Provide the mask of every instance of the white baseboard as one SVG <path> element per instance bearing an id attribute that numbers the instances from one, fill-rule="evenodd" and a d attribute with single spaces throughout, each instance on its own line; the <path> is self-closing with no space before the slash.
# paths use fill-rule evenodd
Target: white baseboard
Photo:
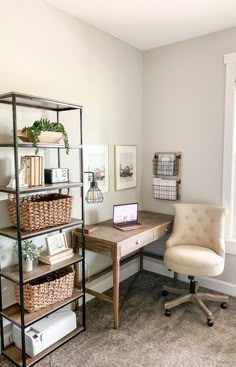
<path id="1" fill-rule="evenodd" d="M 236 296 L 236 285 L 231 283 L 226 282 L 213 278 L 203 277 L 205 278 L 198 278 L 200 286 L 202 286 L 212 290 L 230 295 L 235 296 Z M 173 272 L 168 270 L 161 260 L 154 259 L 152 258 L 144 257 L 144 262 L 143 266 L 144 270 L 150 271 L 158 274 L 173 278 Z M 184 275 L 178 274 L 178 279 L 185 282 L 189 282 L 188 277 Z"/>

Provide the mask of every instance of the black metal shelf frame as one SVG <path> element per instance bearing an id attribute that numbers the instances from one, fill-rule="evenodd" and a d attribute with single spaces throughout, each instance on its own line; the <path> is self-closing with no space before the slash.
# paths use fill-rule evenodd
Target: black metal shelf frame
<path id="1" fill-rule="evenodd" d="M 4 353 L 5 348 L 4 341 L 3 317 L 2 286 L 2 276 L 0 273 L 0 319 L 1 341 L 1 349 L 4 354 L 17 365 L 22 367 L 26 367 L 30 364 L 27 361 L 27 356 L 25 352 L 25 336 L 24 297 L 24 285 L 21 243 L 22 239 L 30 238 L 57 230 L 61 231 L 65 228 L 69 228 L 75 225 L 82 225 L 82 235 L 83 243 L 81 257 L 82 255 L 82 297 L 82 313 L 83 317 L 82 321 L 83 325 L 78 331 L 78 333 L 86 329 L 85 302 L 85 260 L 84 262 L 85 251 L 84 240 L 85 242 L 84 223 L 84 203 L 83 180 L 83 155 L 82 106 L 74 104 L 62 102 L 45 98 L 14 92 L 0 95 L 0 104 L 7 104 L 12 106 L 13 139 L 13 143 L 0 144 L 0 147 L 12 147 L 14 151 L 14 161 L 16 188 L 14 193 L 16 198 L 16 217 L 17 221 L 16 236 L 9 235 L 0 231 L 0 236 L 8 237 L 13 239 L 17 239 L 18 247 L 20 299 L 21 306 L 20 311 L 21 336 L 22 352 L 21 350 L 22 360 L 17 363 L 8 353 Z M 21 227 L 20 206 L 20 195 L 26 191 L 19 187 L 18 162 L 18 149 L 22 147 L 33 147 L 32 143 L 26 144 L 18 143 L 17 132 L 17 106 L 19 106 L 56 112 L 56 120 L 58 124 L 60 112 L 74 110 L 79 110 L 80 141 L 78 146 L 72 146 L 71 149 L 79 149 L 80 164 L 79 169 L 81 182 L 77 186 L 81 188 L 81 208 L 82 218 L 75 223 L 62 226 L 49 228 L 45 231 L 39 231 L 36 233 L 22 235 Z M 61 166 L 61 160 L 60 153 L 61 149 L 65 149 L 64 145 L 60 144 L 40 144 L 41 148 L 57 148 L 58 168 Z M 29 192 L 45 191 L 37 188 Z M 56 349 L 60 343 L 55 343 Z M 2 189 L 0 192 L 9 192 Z M 49 352 L 54 350 L 53 345 Z M 75 333 L 71 333 L 71 338 L 73 337 Z M 61 190 L 58 187 L 53 189 Z"/>

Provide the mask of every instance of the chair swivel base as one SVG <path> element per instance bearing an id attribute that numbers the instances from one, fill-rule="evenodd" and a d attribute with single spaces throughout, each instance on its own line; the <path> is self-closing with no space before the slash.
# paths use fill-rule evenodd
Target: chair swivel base
<path id="1" fill-rule="evenodd" d="M 212 312 L 207 308 L 203 301 L 210 301 L 221 302 L 221 306 L 223 309 L 227 308 L 227 304 L 229 303 L 229 297 L 224 295 L 218 295 L 207 293 L 197 292 L 197 284 L 191 285 L 192 281 L 191 280 L 190 287 L 190 293 L 186 293 L 185 289 L 179 289 L 167 286 L 163 286 L 162 295 L 165 296 L 169 293 L 168 292 L 180 295 L 180 296 L 173 300 L 164 303 L 165 313 L 166 317 L 171 315 L 170 309 L 186 302 L 191 302 L 197 305 L 203 313 L 207 318 L 207 326 L 213 326 L 214 324 Z"/>

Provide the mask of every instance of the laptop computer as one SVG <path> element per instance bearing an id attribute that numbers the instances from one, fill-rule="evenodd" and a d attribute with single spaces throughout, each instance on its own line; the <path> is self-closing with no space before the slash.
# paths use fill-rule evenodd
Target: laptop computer
<path id="1" fill-rule="evenodd" d="M 138 222 L 138 203 L 131 203 L 127 204 L 115 205 L 113 207 L 113 226 L 118 229 L 124 231 L 146 228 L 148 226 Z"/>

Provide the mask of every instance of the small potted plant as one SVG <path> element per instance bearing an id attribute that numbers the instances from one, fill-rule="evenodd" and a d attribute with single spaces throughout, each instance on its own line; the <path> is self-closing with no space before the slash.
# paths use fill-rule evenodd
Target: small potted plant
<path id="1" fill-rule="evenodd" d="M 59 143 L 63 138 L 65 146 L 67 155 L 70 147 L 69 144 L 68 136 L 63 124 L 55 122 L 51 122 L 50 120 L 41 118 L 40 120 L 35 120 L 31 127 L 25 127 L 20 131 L 16 132 L 19 138 L 24 141 L 29 141 L 33 143 L 33 145 L 36 149 L 34 154 L 37 154 L 39 149 L 38 144 L 41 143 Z"/>
<path id="2" fill-rule="evenodd" d="M 29 272 L 33 270 L 33 260 L 37 259 L 39 257 L 43 246 L 41 246 L 37 247 L 32 240 L 24 240 L 26 241 L 22 241 L 21 246 L 22 251 L 23 269 L 24 272 Z M 17 256 L 18 254 L 18 243 L 16 243 L 14 247 L 14 251 Z"/>

